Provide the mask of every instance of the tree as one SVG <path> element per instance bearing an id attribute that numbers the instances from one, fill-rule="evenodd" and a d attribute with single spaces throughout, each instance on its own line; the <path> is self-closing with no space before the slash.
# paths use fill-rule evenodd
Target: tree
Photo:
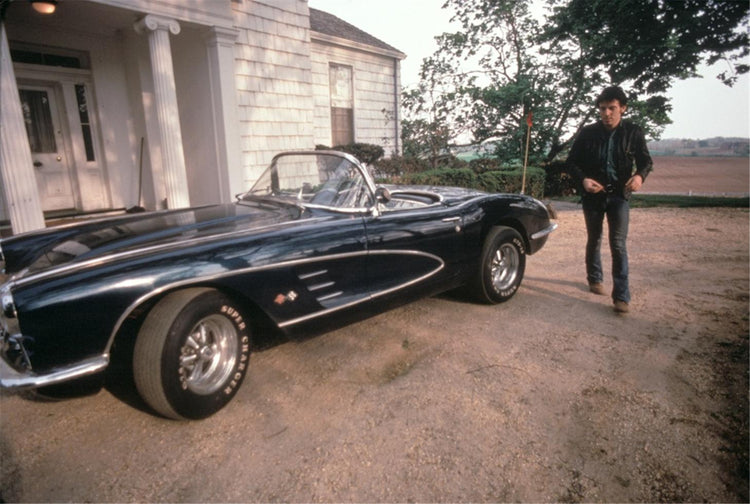
<path id="1" fill-rule="evenodd" d="M 563 3 L 552 0 L 553 11 L 548 28 L 542 38 L 555 43 L 572 43 L 580 48 L 582 61 L 590 68 L 603 68 L 614 83 L 630 82 L 634 91 L 650 94 L 666 92 L 674 80 L 697 76 L 697 66 L 704 61 L 710 65 L 724 59 L 730 68 L 717 76 L 726 84 L 732 86 L 740 74 L 748 72 L 746 57 L 749 53 L 747 24 L 749 4 L 743 0 L 569 0 Z"/>
<path id="2" fill-rule="evenodd" d="M 439 49 L 433 56 L 422 61 L 419 88 L 404 94 L 404 104 L 407 111 L 431 125 L 432 130 L 451 133 L 452 142 L 479 143 L 492 138 L 504 146 L 500 151 L 508 154 L 506 158 L 520 158 L 524 143 L 525 117 L 535 100 L 535 62 L 529 50 L 534 47 L 531 37 L 539 33 L 538 22 L 528 14 L 528 3 L 513 1 L 472 1 L 448 0 L 443 8 L 455 8 L 454 21 L 458 21 L 463 29 L 459 32 L 442 34 L 437 38 Z"/>
<path id="3" fill-rule="evenodd" d="M 671 105 L 665 93 L 674 81 L 696 75 L 698 65 L 726 59 L 732 67 L 718 76 L 725 84 L 732 85 L 740 74 L 747 72 L 748 38 L 748 3 L 739 1 L 697 0 L 546 0 L 547 18 L 531 12 L 530 7 L 540 5 L 529 0 L 445 0 L 443 7 L 455 11 L 453 20 L 460 24 L 461 30 L 436 37 L 439 47 L 435 54 L 423 61 L 419 88 L 405 94 L 404 108 L 417 119 L 425 120 L 434 131 L 449 132 L 452 144 L 495 142 L 497 155 L 505 160 L 521 159 L 526 135 L 526 117 L 531 110 L 535 119 L 530 158 L 536 161 L 550 160 L 567 147 L 577 131 L 595 118 L 594 98 L 605 85 L 621 85 L 629 95 L 630 117 L 641 123 L 650 137 L 658 138 L 670 119 Z"/>

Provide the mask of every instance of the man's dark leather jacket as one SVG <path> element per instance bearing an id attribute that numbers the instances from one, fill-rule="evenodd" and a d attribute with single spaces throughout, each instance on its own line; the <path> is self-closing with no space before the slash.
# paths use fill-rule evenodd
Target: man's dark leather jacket
<path id="1" fill-rule="evenodd" d="M 653 168 L 653 163 L 648 149 L 643 131 L 639 126 L 631 122 L 623 120 L 618 127 L 618 143 L 615 150 L 615 165 L 618 177 L 617 184 L 608 185 L 605 163 L 602 160 L 602 149 L 606 147 L 609 133 L 604 127 L 601 121 L 584 127 L 575 140 L 571 148 L 567 161 L 569 173 L 575 178 L 584 197 L 590 194 L 582 190 L 582 183 L 584 178 L 591 178 L 608 188 L 608 192 L 620 195 L 626 198 L 630 198 L 630 191 L 625 190 L 624 186 L 630 178 L 636 174 L 640 175 L 644 181 Z"/>

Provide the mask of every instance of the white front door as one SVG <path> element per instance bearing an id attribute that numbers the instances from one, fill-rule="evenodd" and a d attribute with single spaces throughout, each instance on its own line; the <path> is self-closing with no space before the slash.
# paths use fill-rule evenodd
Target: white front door
<path id="1" fill-rule="evenodd" d="M 56 88 L 52 85 L 19 85 L 19 93 L 37 181 L 43 210 L 48 211 L 76 208 L 75 192 L 71 175 L 71 165 L 69 157 L 66 153 L 65 138 L 62 127 L 64 114 L 61 108 L 62 104 L 57 98 Z"/>

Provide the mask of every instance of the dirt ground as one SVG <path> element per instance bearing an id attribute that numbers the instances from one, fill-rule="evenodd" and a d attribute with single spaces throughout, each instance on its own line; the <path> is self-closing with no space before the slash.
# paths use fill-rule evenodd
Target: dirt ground
<path id="1" fill-rule="evenodd" d="M 733 209 L 633 209 L 630 240 L 632 313 L 616 316 L 607 297 L 589 294 L 583 281 L 583 229 L 580 207 L 569 205 L 558 210 L 559 227 L 543 250 L 528 260 L 525 282 L 513 300 L 498 306 L 477 305 L 452 296 L 432 297 L 322 336 L 278 345 L 253 354 L 251 371 L 234 401 L 217 415 L 201 422 L 173 422 L 149 414 L 135 397 L 105 389 L 90 395 L 51 401 L 25 394 L 0 396 L 0 490 L 3 501 L 194 502 L 318 502 L 681 501 L 748 502 L 748 211 Z"/>
<path id="2" fill-rule="evenodd" d="M 746 196 L 750 190 L 750 164 L 747 157 L 693 157 L 659 156 L 653 158 L 654 166 L 654 171 L 648 178 L 642 190 L 644 194 L 654 193 L 659 194 L 677 194 Z"/>

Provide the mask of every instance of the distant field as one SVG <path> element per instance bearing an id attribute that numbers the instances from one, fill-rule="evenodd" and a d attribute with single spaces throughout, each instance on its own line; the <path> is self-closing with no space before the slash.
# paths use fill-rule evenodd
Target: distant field
<path id="1" fill-rule="evenodd" d="M 651 193 L 666 194 L 701 194 L 747 195 L 750 191 L 750 159 L 741 157 L 698 157 L 654 156 L 654 170 L 645 183 L 641 192 L 645 194 Z"/>

